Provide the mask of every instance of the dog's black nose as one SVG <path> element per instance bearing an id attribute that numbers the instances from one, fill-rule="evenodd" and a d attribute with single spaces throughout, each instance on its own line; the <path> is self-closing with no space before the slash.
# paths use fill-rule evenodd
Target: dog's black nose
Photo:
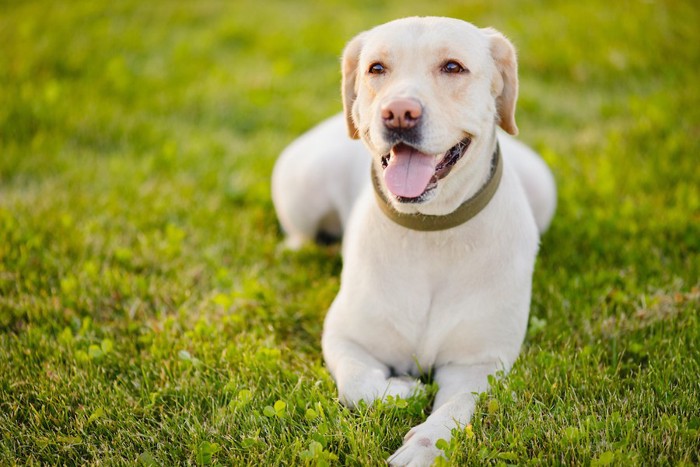
<path id="1" fill-rule="evenodd" d="M 393 130 L 410 129 L 416 126 L 420 119 L 422 114 L 422 107 L 418 101 L 408 98 L 396 99 L 381 106 L 381 115 L 385 126 L 389 129 Z"/>

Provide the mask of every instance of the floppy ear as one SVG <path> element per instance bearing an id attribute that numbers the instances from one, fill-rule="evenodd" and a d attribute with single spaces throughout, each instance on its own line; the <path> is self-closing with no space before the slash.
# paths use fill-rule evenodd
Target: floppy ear
<path id="1" fill-rule="evenodd" d="M 492 92 L 496 98 L 497 110 L 499 118 L 499 125 L 507 132 L 512 135 L 516 135 L 518 130 L 515 120 L 515 110 L 518 92 L 517 60 L 515 48 L 509 40 L 499 32 L 492 28 L 484 28 L 484 32 L 490 40 L 490 49 L 492 57 L 496 66 L 497 73 L 492 82 Z"/>
<path id="2" fill-rule="evenodd" d="M 342 62 L 342 93 L 343 105 L 349 136 L 354 139 L 359 139 L 359 133 L 352 116 L 352 110 L 353 104 L 357 96 L 357 79 L 358 73 L 357 69 L 358 65 L 360 52 L 363 44 L 363 34 L 360 34 L 351 40 L 346 46 L 343 53 Z"/>

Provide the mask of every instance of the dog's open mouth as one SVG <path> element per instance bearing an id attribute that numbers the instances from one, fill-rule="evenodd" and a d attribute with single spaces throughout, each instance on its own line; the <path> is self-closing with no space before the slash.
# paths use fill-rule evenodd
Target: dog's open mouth
<path id="1" fill-rule="evenodd" d="M 387 187 L 400 203 L 416 203 L 425 201 L 428 194 L 436 188 L 438 181 L 448 175 L 454 165 L 465 153 L 471 142 L 471 138 L 466 137 L 443 154 L 432 155 L 423 153 L 404 143 L 399 143 L 391 149 L 390 153 L 382 157 L 381 161 L 384 172 L 384 180 Z"/>

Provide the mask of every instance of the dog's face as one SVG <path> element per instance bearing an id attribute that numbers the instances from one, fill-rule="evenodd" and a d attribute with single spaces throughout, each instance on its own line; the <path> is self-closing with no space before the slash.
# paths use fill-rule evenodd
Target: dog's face
<path id="1" fill-rule="evenodd" d="M 517 93 L 517 65 L 514 48 L 506 38 L 493 29 L 480 29 L 463 21 L 446 18 L 407 18 L 381 25 L 354 38 L 346 47 L 343 57 L 343 101 L 350 136 L 362 139 L 374 157 L 374 162 L 381 172 L 383 186 L 393 205 L 402 211 L 411 210 L 406 207 L 440 202 L 440 197 L 453 196 L 460 183 L 470 152 L 483 152 L 486 145 L 492 144 L 496 124 L 511 134 L 517 133 L 514 116 Z"/>

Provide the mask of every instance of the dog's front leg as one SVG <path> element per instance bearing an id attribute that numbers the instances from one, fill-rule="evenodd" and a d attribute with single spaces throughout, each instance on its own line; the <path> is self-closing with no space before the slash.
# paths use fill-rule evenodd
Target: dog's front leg
<path id="1" fill-rule="evenodd" d="M 404 445 L 387 460 L 391 466 L 430 466 L 437 456 L 441 455 L 441 451 L 436 447 L 436 442 L 440 439 L 450 440 L 452 429 L 466 425 L 472 417 L 478 394 L 488 389 L 488 375 L 495 373 L 503 365 L 495 364 L 463 365 L 446 365 L 436 369 L 435 380 L 439 387 L 435 400 L 433 411 L 425 422 L 411 429 L 404 438 Z"/>
<path id="2" fill-rule="evenodd" d="M 370 406 L 376 399 L 384 399 L 388 396 L 406 398 L 421 390 L 422 386 L 420 382 L 410 377 L 391 377 L 388 366 L 379 361 L 363 347 L 347 338 L 336 335 L 324 335 L 323 344 L 324 356 L 327 365 L 336 382 L 340 401 L 345 405 L 352 408 L 356 407 L 360 401 L 364 401 Z"/>

